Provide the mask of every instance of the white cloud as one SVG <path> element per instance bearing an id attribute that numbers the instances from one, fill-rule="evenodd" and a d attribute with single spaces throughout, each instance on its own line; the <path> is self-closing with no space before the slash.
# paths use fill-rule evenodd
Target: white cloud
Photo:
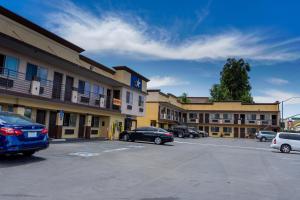
<path id="1" fill-rule="evenodd" d="M 283 91 L 274 89 L 269 89 L 271 90 L 265 89 L 267 90 L 261 91 L 261 93 L 262 95 L 255 96 L 253 97 L 255 102 L 262 103 L 268 103 L 278 101 L 283 101 L 292 97 L 300 97 L 300 94 L 292 92 Z M 284 104 L 300 104 L 300 98 L 296 98 L 285 102 Z"/>
<path id="2" fill-rule="evenodd" d="M 288 82 L 290 81 L 280 78 L 273 77 L 268 79 L 267 78 L 267 82 L 268 82 L 274 85 L 282 85 L 290 83 Z"/>
<path id="3" fill-rule="evenodd" d="M 269 38 L 263 32 L 243 32 L 236 30 L 229 30 L 208 35 L 200 35 L 190 38 L 186 38 L 179 42 L 174 42 L 171 33 L 164 29 L 150 26 L 137 17 L 108 12 L 101 12 L 94 14 L 69 2 L 65 2 L 59 6 L 58 12 L 51 14 L 48 18 L 48 27 L 65 38 L 93 53 L 109 53 L 120 54 L 141 59 L 199 60 L 208 59 L 218 60 L 230 57 L 241 57 L 255 60 L 276 61 L 281 61 L 299 59 L 300 55 L 299 49 L 295 48 L 300 42 L 300 38 L 294 38 L 287 40 L 276 42 L 272 42 L 273 38 Z"/>
<path id="4" fill-rule="evenodd" d="M 186 81 L 183 81 L 175 77 L 169 76 L 154 76 L 149 78 L 151 79 L 147 85 L 148 88 L 159 88 L 169 86 L 171 86 L 186 85 L 190 83 Z"/>

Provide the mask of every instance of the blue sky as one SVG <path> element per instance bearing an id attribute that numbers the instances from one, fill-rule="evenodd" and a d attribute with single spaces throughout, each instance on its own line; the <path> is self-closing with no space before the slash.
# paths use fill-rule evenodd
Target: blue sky
<path id="1" fill-rule="evenodd" d="M 250 73 L 252 89 L 252 94 L 256 102 L 269 102 L 280 101 L 293 96 L 300 96 L 299 80 L 300 68 L 300 28 L 299 24 L 300 14 L 300 1 L 294 0 L 287 1 L 257 0 L 242 1 L 238 0 L 174 0 L 170 1 L 166 0 L 125 0 L 121 1 L 107 0 L 85 0 L 69 1 L 54 0 L 50 1 L 28 0 L 1 0 L 0 4 L 86 49 L 84 54 L 108 66 L 126 65 L 141 73 L 152 80 L 149 85 L 153 88 L 158 88 L 176 95 L 186 92 L 191 96 L 208 96 L 210 87 L 219 81 L 219 73 L 227 57 L 245 58 L 250 64 L 252 68 Z M 296 114 L 300 114 L 300 99 L 290 101 L 285 104 L 285 116 Z"/>

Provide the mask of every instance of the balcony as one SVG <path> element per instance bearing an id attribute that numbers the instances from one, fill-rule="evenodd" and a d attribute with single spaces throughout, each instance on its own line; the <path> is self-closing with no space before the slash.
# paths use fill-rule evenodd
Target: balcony
<path id="1" fill-rule="evenodd" d="M 22 73 L 6 69 L 0 68 L 0 90 L 2 90 L 22 95 L 26 97 L 34 98 L 65 103 L 72 103 L 84 105 L 102 109 L 113 110 L 111 97 L 94 93 L 89 91 L 78 91 L 78 89 L 70 86 L 67 86 L 61 83 L 47 80 L 40 80 L 37 78 L 35 78 L 31 81 L 26 80 L 24 72 Z M 114 111 L 120 111 L 119 109 L 117 110 Z"/>
<path id="2" fill-rule="evenodd" d="M 188 123 L 199 123 L 199 119 L 197 118 L 190 118 L 189 120 L 188 118 Z"/>

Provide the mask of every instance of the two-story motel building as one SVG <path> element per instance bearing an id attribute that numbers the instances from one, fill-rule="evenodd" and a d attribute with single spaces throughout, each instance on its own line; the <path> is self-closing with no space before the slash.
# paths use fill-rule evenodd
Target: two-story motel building
<path id="1" fill-rule="evenodd" d="M 148 79 L 125 66 L 109 68 L 81 54 L 85 50 L 75 45 L 47 30 L 0 6 L 0 111 L 9 111 L 24 115 L 39 123 L 45 124 L 49 130 L 49 137 L 54 138 L 94 138 L 98 137 L 117 138 L 119 131 L 136 127 L 136 116 L 144 116 L 144 103 L 147 90 Z"/>
<path id="2" fill-rule="evenodd" d="M 160 90 L 148 90 L 148 94 L 146 104 L 146 112 L 144 117 L 138 117 L 138 126 L 154 126 L 168 129 L 174 125 L 183 124 L 208 132 L 210 136 L 223 137 L 238 137 L 243 138 L 248 137 L 260 130 L 279 130 L 279 118 L 280 114 L 278 102 L 272 103 L 244 103 L 235 101 L 231 102 L 209 102 L 209 97 L 189 97 L 189 103 L 181 103 L 175 95 L 162 93 Z"/>

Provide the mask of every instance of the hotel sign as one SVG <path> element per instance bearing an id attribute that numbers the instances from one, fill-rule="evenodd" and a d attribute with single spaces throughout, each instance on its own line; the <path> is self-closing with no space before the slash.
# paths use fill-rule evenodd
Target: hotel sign
<path id="1" fill-rule="evenodd" d="M 134 88 L 141 90 L 142 88 L 142 80 L 138 77 L 132 74 L 131 77 L 131 87 Z"/>

